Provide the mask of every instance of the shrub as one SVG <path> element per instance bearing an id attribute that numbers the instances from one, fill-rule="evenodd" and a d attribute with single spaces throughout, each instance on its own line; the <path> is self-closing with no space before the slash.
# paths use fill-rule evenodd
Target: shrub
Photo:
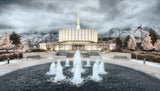
<path id="1" fill-rule="evenodd" d="M 139 51 L 137 55 L 137 59 L 144 60 L 145 57 L 147 61 L 157 62 L 160 63 L 160 52 L 149 52 L 143 51 Z M 123 50 L 124 53 L 131 53 L 132 57 L 132 58 L 136 59 L 136 51 L 129 51 Z"/>
<path id="2" fill-rule="evenodd" d="M 160 63 L 160 56 L 158 56 L 151 54 L 137 54 L 137 59 L 143 60 L 145 57 L 147 61 L 157 62 Z M 132 54 L 132 58 L 136 58 L 136 54 L 134 53 L 130 53 Z"/>
<path id="3" fill-rule="evenodd" d="M 115 49 L 113 50 L 109 51 L 111 52 L 123 52 L 123 50 L 121 49 Z"/>
<path id="4" fill-rule="evenodd" d="M 6 54 L 1 54 L 0 57 L 0 61 L 7 60 L 8 58 L 13 59 L 18 58 L 18 55 L 19 57 L 19 58 L 23 58 L 23 53 L 19 53 L 19 55 L 18 54 L 12 53 L 8 53 Z"/>
<path id="5" fill-rule="evenodd" d="M 0 53 L 1 54 L 5 54 L 7 52 L 3 51 L 1 52 Z"/>
<path id="6" fill-rule="evenodd" d="M 42 49 L 28 49 L 30 50 L 26 50 L 26 52 L 46 52 L 46 50 Z"/>

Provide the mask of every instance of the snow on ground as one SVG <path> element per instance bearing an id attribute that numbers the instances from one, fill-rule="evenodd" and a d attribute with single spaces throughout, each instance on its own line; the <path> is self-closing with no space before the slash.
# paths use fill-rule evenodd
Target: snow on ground
<path id="1" fill-rule="evenodd" d="M 48 57 L 48 59 L 53 59 L 53 57 Z"/>
<path id="2" fill-rule="evenodd" d="M 53 55 L 54 54 L 57 52 L 53 51 Z"/>
<path id="3" fill-rule="evenodd" d="M 160 67 L 160 64 L 158 63 L 151 62 L 145 61 L 145 65 L 146 64 L 151 66 Z M 140 60 L 133 59 L 129 61 L 140 63 L 143 64 L 143 62 L 144 61 Z"/>
<path id="4" fill-rule="evenodd" d="M 22 59 L 25 60 L 31 60 L 31 58 L 27 58 L 29 59 Z"/>
<path id="5" fill-rule="evenodd" d="M 21 62 L 23 60 L 10 60 L 10 64 L 13 63 Z M 6 61 L 2 61 L 4 62 L 0 62 L 0 65 L 3 65 L 9 63 Z"/>
<path id="6" fill-rule="evenodd" d="M 107 57 L 106 57 L 102 57 L 102 59 L 112 59 Z"/>

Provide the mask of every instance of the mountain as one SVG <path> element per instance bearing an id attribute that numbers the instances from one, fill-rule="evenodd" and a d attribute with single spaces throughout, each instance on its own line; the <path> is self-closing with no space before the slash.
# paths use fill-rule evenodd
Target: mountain
<path id="1" fill-rule="evenodd" d="M 57 42 L 58 40 L 58 34 L 55 35 L 53 34 L 48 33 L 44 35 L 39 41 L 41 43 L 46 43 Z"/>
<path id="2" fill-rule="evenodd" d="M 58 32 L 54 32 L 44 33 L 33 32 L 35 33 L 21 33 L 20 35 L 22 40 L 26 42 L 27 43 L 28 41 L 32 41 L 30 42 L 34 44 L 43 43 L 53 43 L 58 41 Z"/>
<path id="3" fill-rule="evenodd" d="M 119 27 L 111 28 L 110 30 L 103 34 L 101 34 L 101 37 L 118 37 L 118 36 L 122 37 L 126 37 L 128 35 L 132 35 L 130 34 L 137 36 L 135 37 L 140 37 L 141 35 L 141 34 L 138 30 L 135 34 L 134 32 L 137 28 L 137 26 L 128 26 L 124 27 Z M 141 28 L 143 29 L 142 33 L 142 36 L 145 36 L 145 32 L 151 29 L 151 28 L 157 32 L 159 35 L 160 33 L 160 27 L 152 26 L 154 27 L 145 27 L 147 26 Z"/>
<path id="4" fill-rule="evenodd" d="M 32 43 L 36 44 L 41 43 L 51 43 L 58 42 L 58 32 L 56 32 L 52 31 L 54 32 L 50 32 L 46 33 L 42 32 L 26 33 L 21 33 L 20 36 L 21 34 L 21 39 L 27 43 L 29 39 Z M 99 34 L 98 38 L 99 36 L 99 38 L 104 37 L 119 37 L 117 36 L 126 37 L 128 35 L 133 34 L 137 37 L 140 37 L 141 35 L 141 33 L 139 32 L 134 33 L 134 31 L 137 27 L 138 26 L 134 26 L 130 25 L 131 26 L 120 27 L 116 27 L 112 28 L 103 34 Z M 141 28 L 143 29 L 142 36 L 145 36 L 145 32 L 152 28 L 154 30 L 159 34 L 160 34 L 160 27 L 153 26 L 151 27 L 145 26 Z"/>

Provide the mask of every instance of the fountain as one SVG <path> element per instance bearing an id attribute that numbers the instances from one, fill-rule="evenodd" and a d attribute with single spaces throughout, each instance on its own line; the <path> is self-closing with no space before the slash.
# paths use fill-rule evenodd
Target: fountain
<path id="1" fill-rule="evenodd" d="M 56 69 L 54 61 L 50 66 L 49 72 L 46 73 L 46 75 L 55 75 Z"/>
<path id="2" fill-rule="evenodd" d="M 59 60 L 58 61 L 56 65 L 56 74 L 54 78 L 54 81 L 52 82 L 57 82 L 65 79 L 66 78 L 63 74 L 63 69 Z"/>
<path id="3" fill-rule="evenodd" d="M 159 91 L 160 87 L 156 84 L 160 84 L 160 82 L 158 79 L 154 78 L 153 77 L 135 70 L 129 69 L 125 67 L 107 63 L 100 62 L 97 58 L 94 63 L 93 67 L 85 67 L 86 72 L 82 74 L 82 68 L 83 66 L 81 62 L 81 58 L 79 50 L 75 53 L 75 54 L 73 62 L 73 69 L 71 66 L 67 68 L 67 67 L 62 68 L 62 67 L 61 63 L 66 65 L 67 66 L 69 65 L 69 61 L 67 58 L 66 62 L 61 62 L 58 60 L 56 65 L 54 62 L 50 64 L 49 63 L 30 67 L 9 73 L 1 77 L 0 80 L 1 85 L 0 86 L 0 91 L 22 91 L 27 89 L 28 91 L 32 90 L 37 91 L 45 91 L 43 90 L 50 91 L 57 91 L 61 90 L 66 91 L 80 91 L 78 90 L 87 91 L 106 91 L 119 90 L 119 89 L 123 91 L 137 91 L 141 90 L 146 89 L 149 91 Z M 103 74 L 107 74 L 107 73 L 104 66 L 108 66 L 108 71 L 112 74 L 108 75 L 100 75 Z M 85 66 L 91 66 L 90 61 L 88 58 L 87 63 Z M 45 74 L 50 75 L 55 75 L 53 76 L 47 76 L 44 74 L 48 68 L 49 66 L 49 71 Z M 122 72 L 118 75 L 117 76 L 117 72 Z M 69 71 L 73 70 L 73 73 Z M 23 76 L 21 75 L 17 75 L 19 74 L 23 74 Z M 130 78 L 132 79 L 127 79 Z"/>
<path id="4" fill-rule="evenodd" d="M 61 65 L 60 59 L 59 61 L 58 59 L 56 66 L 57 67 L 59 65 Z"/>
<path id="5" fill-rule="evenodd" d="M 78 49 L 74 55 L 73 62 L 73 67 L 71 71 L 71 72 L 75 72 L 76 67 L 79 66 L 80 70 L 80 72 L 84 73 L 82 72 L 86 71 L 82 68 L 82 62 L 80 52 Z"/>
<path id="6" fill-rule="evenodd" d="M 31 91 L 114 91 L 120 91 L 118 90 L 125 91 L 141 91 L 145 90 L 150 91 L 159 91 L 160 87 L 159 88 L 160 81 L 152 76 L 149 75 L 129 68 L 117 65 L 112 64 L 104 63 L 104 66 L 108 66 L 107 70 L 105 71 L 109 71 L 110 75 L 98 75 L 104 77 L 102 78 L 104 79 L 99 82 L 91 81 L 93 79 L 89 79 L 92 77 L 88 77 L 88 75 L 92 75 L 92 69 L 90 68 L 83 68 L 86 69 L 86 72 L 82 74 L 82 72 L 80 75 L 79 67 L 76 67 L 74 74 L 70 72 L 69 71 L 70 68 L 63 67 L 63 73 L 66 77 L 66 79 L 62 81 L 56 82 L 54 82 L 54 78 L 55 76 L 46 76 L 45 74 L 47 69 L 50 67 L 51 63 L 45 63 L 47 64 L 43 64 L 29 67 L 12 72 L 8 73 L 7 74 L 0 77 L 0 91 L 22 91 L 26 90 Z M 61 62 L 61 64 L 65 64 L 65 62 Z M 120 74 L 116 73 L 118 72 L 122 72 Z M 52 78 L 53 78 L 53 79 L 49 79 Z M 81 80 L 78 79 L 80 78 Z"/>
<path id="7" fill-rule="evenodd" d="M 82 83 L 83 82 L 83 78 L 81 76 L 81 72 L 82 74 L 85 70 L 82 67 L 82 62 L 80 52 L 78 49 L 74 55 L 73 62 L 73 66 L 71 70 L 71 71 L 73 74 L 73 78 L 69 80 L 73 83 L 73 84 L 78 85 Z M 63 75 L 63 68 L 62 68 L 60 60 L 58 60 L 56 66 L 56 72 L 54 68 L 55 68 L 55 64 L 53 63 L 51 64 L 50 71 L 46 74 L 53 74 L 51 75 L 55 74 L 54 80 L 53 78 L 49 79 L 54 82 L 62 81 L 63 80 L 67 78 Z M 98 75 L 101 74 L 107 74 L 107 72 L 105 72 L 104 65 L 104 63 L 103 62 L 99 62 L 99 60 L 97 59 L 93 66 L 91 79 L 95 81 L 99 81 L 103 79 Z M 91 67 L 90 61 L 91 60 L 87 59 L 87 63 L 86 63 L 85 67 Z M 65 67 L 70 67 L 69 60 L 67 59 L 66 58 Z M 57 73 L 54 73 L 55 72 Z"/>
<path id="8" fill-rule="evenodd" d="M 98 62 L 94 63 L 92 71 L 92 74 L 91 79 L 95 81 L 99 81 L 103 79 L 99 76 L 98 67 L 99 67 L 97 63 Z"/>
<path id="9" fill-rule="evenodd" d="M 99 64 L 99 59 L 97 57 L 96 63 Z"/>
<path id="10" fill-rule="evenodd" d="M 104 63 L 102 61 L 99 65 L 99 69 L 97 70 L 99 70 L 99 74 L 107 74 L 107 73 L 104 68 Z"/>
<path id="11" fill-rule="evenodd" d="M 81 77 L 80 67 L 78 66 L 77 65 L 74 73 L 73 78 L 71 81 L 72 83 L 77 85 L 82 83 L 83 81 L 83 79 Z"/>
<path id="12" fill-rule="evenodd" d="M 84 72 L 84 69 L 82 67 L 81 57 L 80 52 L 81 51 L 77 50 L 74 56 L 73 63 L 73 67 L 71 71 L 74 73 L 73 78 L 71 81 L 72 83 L 77 85 L 83 82 L 83 79 L 81 77 L 81 72 Z"/>
<path id="13" fill-rule="evenodd" d="M 70 67 L 69 61 L 70 60 L 66 59 L 65 67 Z"/>
<path id="14" fill-rule="evenodd" d="M 91 67 L 89 58 L 87 61 L 87 65 L 86 63 L 85 67 Z"/>

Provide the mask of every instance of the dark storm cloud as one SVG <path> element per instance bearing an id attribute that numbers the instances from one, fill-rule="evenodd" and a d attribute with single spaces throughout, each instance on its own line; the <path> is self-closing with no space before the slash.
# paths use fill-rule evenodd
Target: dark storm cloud
<path id="1" fill-rule="evenodd" d="M 0 8 L 2 9 L 6 9 L 9 5 L 13 5 L 14 4 L 27 6 L 31 4 L 28 0 L 0 0 Z"/>
<path id="2" fill-rule="evenodd" d="M 9 25 L 6 25 L 0 24 L 0 29 L 15 29 L 15 28 Z"/>
<path id="3" fill-rule="evenodd" d="M 6 6 L 13 5 L 23 6 L 24 7 L 31 8 L 35 7 L 36 8 L 40 8 L 43 3 L 41 2 L 34 2 L 38 0 L 0 0 L 0 7 L 2 7 L 2 8 Z"/>
<path id="4" fill-rule="evenodd" d="M 113 20 L 117 18 L 115 17 L 119 17 L 123 11 L 123 10 L 125 6 L 122 5 L 122 1 L 120 0 L 100 0 L 100 8 L 101 12 L 103 12 L 107 14 L 109 14 L 109 15 L 107 18 L 106 16 L 107 20 Z M 122 7 L 119 7 L 120 6 Z"/>
<path id="5" fill-rule="evenodd" d="M 96 29 L 97 30 L 101 33 L 108 31 L 111 28 L 116 27 L 120 27 L 130 25 L 137 25 L 141 24 L 146 25 L 160 25 L 160 17 L 159 19 L 160 13 L 160 1 L 158 0 L 150 1 L 152 0 L 0 0 L 0 31 L 15 31 L 20 32 L 41 31 L 45 32 L 50 31 L 56 31 L 62 28 L 76 28 L 77 14 L 77 9 L 80 8 L 80 19 L 81 27 L 84 28 Z"/>

